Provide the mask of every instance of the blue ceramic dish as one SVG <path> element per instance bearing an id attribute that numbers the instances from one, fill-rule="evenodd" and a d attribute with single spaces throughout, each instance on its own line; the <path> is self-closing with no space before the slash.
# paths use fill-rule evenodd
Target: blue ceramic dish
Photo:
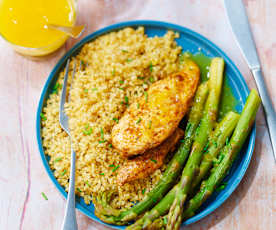
<path id="1" fill-rule="evenodd" d="M 199 34 L 181 26 L 163 22 L 155 21 L 130 21 L 112 25 L 99 30 L 85 37 L 63 56 L 51 72 L 43 88 L 37 111 L 36 122 L 36 130 L 38 146 L 43 164 L 50 178 L 60 193 L 66 198 L 67 194 L 62 186 L 57 181 L 48 164 L 49 157 L 45 156 L 44 151 L 42 146 L 40 114 L 45 103 L 54 86 L 60 71 L 64 68 L 67 59 L 77 54 L 83 45 L 88 42 L 92 41 L 99 36 L 114 31 L 127 27 L 132 27 L 145 26 L 145 33 L 150 37 L 157 35 L 158 36 L 163 36 L 169 29 L 177 32 L 181 35 L 176 41 L 183 49 L 183 51 L 188 51 L 192 53 L 197 53 L 200 47 L 201 52 L 207 56 L 211 57 L 220 56 L 225 60 L 226 65 L 226 69 L 225 69 L 228 82 L 234 96 L 238 101 L 236 108 L 237 112 L 241 112 L 249 92 L 246 82 L 237 68 L 224 52 L 211 42 Z M 214 193 L 204 204 L 199 211 L 198 214 L 187 220 L 182 225 L 187 225 L 196 222 L 212 212 L 217 208 L 229 197 L 239 184 L 247 169 L 253 152 L 255 142 L 256 130 L 255 125 L 238 157 L 225 180 L 228 182 L 226 188 L 218 193 Z M 94 204 L 86 205 L 81 197 L 76 199 L 76 207 L 83 213 L 94 220 L 102 223 L 94 214 Z M 117 226 L 104 224 L 115 229 L 124 229 L 124 226 Z"/>

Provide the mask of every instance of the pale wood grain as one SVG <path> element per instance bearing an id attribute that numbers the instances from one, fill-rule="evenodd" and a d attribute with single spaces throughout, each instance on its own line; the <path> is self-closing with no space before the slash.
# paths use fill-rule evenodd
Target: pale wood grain
<path id="1" fill-rule="evenodd" d="M 49 230 L 60 229 L 64 211 L 65 202 L 47 176 L 40 159 L 35 136 L 35 114 L 40 92 L 49 73 L 58 60 L 76 41 L 71 40 L 55 54 L 43 61 L 37 62 L 25 58 L 13 52 L 4 41 L 0 38 L 0 106 L 1 110 L 0 119 L 0 195 L 0 229 L 19 229 L 30 230 L 45 229 Z M 255 87 L 254 81 L 235 41 L 227 20 L 222 1 L 212 0 L 136 0 L 79 0 L 79 12 L 78 22 L 87 24 L 87 30 L 85 35 L 107 25 L 121 21 L 137 19 L 148 19 L 168 21 L 188 27 L 202 34 L 211 40 L 224 50 L 233 60 L 242 73 L 250 87 Z M 270 230 L 275 229 L 276 223 L 276 170 L 268 135 L 261 110 L 257 119 L 257 140 L 253 158 L 245 177 L 238 188 L 226 202 L 213 213 L 199 222 L 185 228 L 190 230 L 201 229 L 220 230 L 218 229 L 255 230 L 263 229 Z M 276 0 L 248 0 L 245 1 L 253 31 L 262 63 L 267 84 L 275 106 L 276 104 L 276 92 L 273 88 L 276 84 L 276 14 Z M 82 214 L 78 213 L 79 230 L 110 229 L 95 222 Z M 42 190 L 50 199 L 46 202 L 41 195 Z"/>

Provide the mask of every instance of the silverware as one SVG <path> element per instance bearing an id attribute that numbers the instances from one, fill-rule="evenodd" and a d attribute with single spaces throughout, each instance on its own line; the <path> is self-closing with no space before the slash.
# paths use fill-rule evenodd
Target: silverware
<path id="1" fill-rule="evenodd" d="M 84 31 L 86 26 L 84 25 L 68 26 L 63 26 L 51 24 L 46 25 L 47 27 L 48 28 L 56 30 L 61 31 L 70 36 L 70 37 L 77 38 L 81 36 Z"/>
<path id="2" fill-rule="evenodd" d="M 62 230 L 76 230 L 78 229 L 77 225 L 75 209 L 75 167 L 76 155 L 74 150 L 73 150 L 70 132 L 68 120 L 69 120 L 64 110 L 64 105 L 66 101 L 66 94 L 67 84 L 69 69 L 70 59 L 67 60 L 67 61 L 64 79 L 64 81 L 61 94 L 59 116 L 59 121 L 62 128 L 68 135 L 70 137 L 71 147 L 71 158 L 70 177 L 68 194 L 67 198 L 66 209 L 62 227 Z M 74 76 L 76 67 L 76 63 L 74 63 L 73 71 L 72 76 L 72 82 Z M 70 94 L 69 96 L 69 101 L 70 99 Z"/>
<path id="3" fill-rule="evenodd" d="M 273 105 L 268 93 L 268 91 L 264 81 L 260 63 L 253 38 L 243 2 L 240 0 L 224 0 L 224 2 L 228 17 L 237 41 L 239 46 L 250 69 L 254 77 L 262 102 L 264 109 L 267 124 L 272 145 L 272 148 L 275 160 L 276 162 L 276 113 L 273 107 Z"/>

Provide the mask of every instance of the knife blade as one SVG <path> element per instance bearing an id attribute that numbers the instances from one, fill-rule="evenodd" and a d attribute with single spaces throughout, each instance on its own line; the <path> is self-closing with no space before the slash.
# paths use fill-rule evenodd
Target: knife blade
<path id="1" fill-rule="evenodd" d="M 253 75 L 261 98 L 265 114 L 267 124 L 272 145 L 272 149 L 276 163 L 276 113 L 273 107 L 273 105 L 268 93 L 268 91 L 264 81 L 260 63 L 257 52 L 255 44 L 248 20 L 245 7 L 242 0 L 224 0 L 225 7 L 232 30 L 235 35 L 238 44 L 249 67 Z"/>

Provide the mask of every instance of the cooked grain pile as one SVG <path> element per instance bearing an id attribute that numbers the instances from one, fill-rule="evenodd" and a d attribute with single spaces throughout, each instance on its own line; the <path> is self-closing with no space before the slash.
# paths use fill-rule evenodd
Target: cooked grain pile
<path id="1" fill-rule="evenodd" d="M 164 169 L 158 170 L 150 177 L 120 186 L 116 182 L 116 171 L 124 162 L 124 158 L 112 147 L 110 134 L 113 126 L 120 118 L 127 106 L 137 98 L 144 95 L 144 91 L 154 82 L 179 69 L 179 56 L 181 49 L 174 40 L 179 35 L 171 31 L 162 37 L 148 38 L 144 33 L 144 28 L 135 29 L 128 28 L 102 36 L 83 46 L 80 53 L 70 62 L 70 75 L 71 77 L 74 60 L 77 64 L 77 69 L 71 91 L 71 101 L 66 106 L 66 111 L 70 118 L 70 127 L 73 137 L 73 144 L 77 155 L 76 170 L 76 193 L 83 197 L 86 203 L 90 202 L 95 194 L 108 190 L 117 190 L 118 194 L 113 203 L 114 207 L 130 207 L 134 203 L 140 201 L 159 179 Z M 42 121 L 42 134 L 45 153 L 51 157 L 50 165 L 59 183 L 67 189 L 70 169 L 70 143 L 67 136 L 60 126 L 58 118 L 61 87 L 63 82 L 64 70 L 60 75 L 53 94 L 51 94 L 43 111 L 45 117 Z"/>

